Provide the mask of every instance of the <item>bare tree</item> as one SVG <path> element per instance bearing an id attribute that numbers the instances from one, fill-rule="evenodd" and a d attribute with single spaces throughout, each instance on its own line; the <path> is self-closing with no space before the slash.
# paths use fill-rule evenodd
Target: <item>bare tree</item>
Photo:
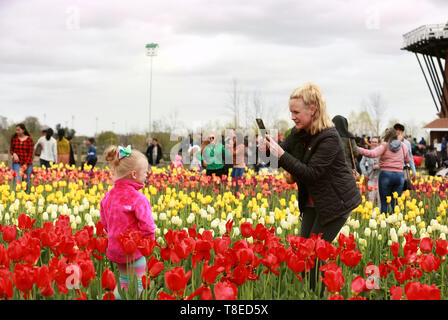
<path id="1" fill-rule="evenodd" d="M 375 135 L 379 135 L 380 131 L 381 123 L 385 112 L 387 108 L 387 103 L 379 92 L 375 92 L 370 94 L 367 100 L 362 102 L 362 103 L 372 119 L 375 127 Z"/>
<path id="2" fill-rule="evenodd" d="M 234 124 L 234 128 L 238 128 L 239 126 L 239 120 L 241 104 L 242 94 L 242 90 L 236 78 L 232 78 L 232 87 L 229 93 L 229 103 L 225 106 L 226 113 L 231 115 Z"/>

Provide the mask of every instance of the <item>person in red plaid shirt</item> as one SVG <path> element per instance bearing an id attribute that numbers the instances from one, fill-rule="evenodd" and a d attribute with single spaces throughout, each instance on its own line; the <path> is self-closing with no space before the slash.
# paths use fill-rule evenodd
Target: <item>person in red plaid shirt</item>
<path id="1" fill-rule="evenodd" d="M 12 168 L 17 174 L 14 180 L 14 191 L 17 183 L 21 181 L 20 171 L 23 167 L 23 174 L 25 175 L 27 184 L 27 191 L 31 190 L 30 189 L 30 178 L 33 166 L 34 147 L 34 143 L 31 137 L 24 124 L 18 124 L 16 127 L 16 132 L 11 139 L 11 145 L 10 152 L 12 156 Z"/>

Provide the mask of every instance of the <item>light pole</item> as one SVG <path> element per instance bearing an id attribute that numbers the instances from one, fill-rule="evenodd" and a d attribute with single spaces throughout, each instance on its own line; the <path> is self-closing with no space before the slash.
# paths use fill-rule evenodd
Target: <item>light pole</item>
<path id="1" fill-rule="evenodd" d="M 150 58 L 150 88 L 149 107 L 149 132 L 148 137 L 152 136 L 151 135 L 152 129 L 151 120 L 151 108 L 152 88 L 152 57 L 157 55 L 157 53 L 159 46 L 157 43 L 151 43 L 146 45 L 147 52 L 147 56 L 151 57 Z"/>

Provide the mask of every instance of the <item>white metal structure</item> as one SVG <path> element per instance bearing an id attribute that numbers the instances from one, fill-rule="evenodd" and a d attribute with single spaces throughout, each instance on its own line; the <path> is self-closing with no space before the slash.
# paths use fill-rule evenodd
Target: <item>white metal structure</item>
<path id="1" fill-rule="evenodd" d="M 422 26 L 403 35 L 403 49 L 414 44 L 424 41 L 436 39 L 448 39 L 448 23 L 446 24 L 434 24 L 426 25 Z"/>

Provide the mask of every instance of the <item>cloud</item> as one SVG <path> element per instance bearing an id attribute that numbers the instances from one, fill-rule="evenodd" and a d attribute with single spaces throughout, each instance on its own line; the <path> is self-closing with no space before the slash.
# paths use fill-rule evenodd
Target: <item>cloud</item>
<path id="1" fill-rule="evenodd" d="M 238 79 L 246 95 L 259 91 L 267 104 L 279 109 L 287 117 L 287 100 L 291 91 L 306 81 L 314 81 L 322 87 L 331 113 L 347 115 L 350 111 L 360 107 L 362 99 L 375 91 L 381 92 L 390 105 L 388 116 L 402 115 L 430 121 L 435 117 L 435 109 L 413 54 L 401 50 L 403 34 L 424 24 L 445 22 L 448 5 L 445 1 L 389 1 L 345 0 L 304 2 L 288 0 L 264 1 L 140 1 L 97 0 L 88 2 L 73 1 L 37 0 L 32 2 L 18 1 L 1 1 L 0 7 L 0 104 L 4 115 L 12 119 L 34 113 L 41 117 L 45 113 L 49 124 L 70 120 L 73 113 L 78 132 L 94 134 L 96 117 L 100 118 L 99 125 L 109 130 L 116 121 L 115 129 L 123 132 L 137 126 L 143 131 L 148 125 L 149 91 L 149 59 L 145 54 L 145 43 L 158 42 L 160 47 L 158 56 L 153 58 L 152 113 L 154 119 L 161 119 L 175 109 L 187 123 L 226 118 L 224 111 L 233 78 Z"/>

